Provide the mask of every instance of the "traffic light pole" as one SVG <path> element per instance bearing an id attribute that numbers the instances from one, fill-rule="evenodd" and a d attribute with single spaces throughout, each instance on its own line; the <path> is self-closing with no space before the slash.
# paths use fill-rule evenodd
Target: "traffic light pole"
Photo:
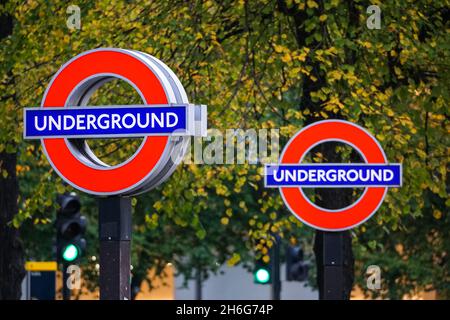
<path id="1" fill-rule="evenodd" d="M 71 292 L 69 288 L 68 287 L 67 282 L 69 278 L 67 271 L 68 264 L 64 263 L 63 262 L 62 269 L 62 299 L 65 300 L 70 300 L 71 294 Z"/>
<path id="2" fill-rule="evenodd" d="M 271 288 L 272 293 L 271 291 L 272 300 L 280 300 L 281 296 L 281 290 L 280 267 L 280 246 L 281 238 L 277 235 L 275 235 L 275 241 L 273 247 L 271 260 L 272 266 L 272 274 L 273 276 Z"/>
<path id="3" fill-rule="evenodd" d="M 202 273 L 200 268 L 199 266 L 196 270 L 195 283 L 196 283 L 195 288 L 195 300 L 202 300 Z"/>
<path id="4" fill-rule="evenodd" d="M 130 267 L 131 223 L 131 198 L 112 196 L 114 197 L 99 198 L 99 228 L 100 250 L 100 300 L 131 300 L 131 283 L 130 279 L 131 273 Z"/>

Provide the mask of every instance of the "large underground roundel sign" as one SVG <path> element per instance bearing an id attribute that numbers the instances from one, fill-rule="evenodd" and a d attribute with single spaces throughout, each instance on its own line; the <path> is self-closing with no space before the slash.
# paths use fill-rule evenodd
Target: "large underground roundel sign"
<path id="1" fill-rule="evenodd" d="M 401 186 L 402 173 L 400 164 L 388 164 L 384 151 L 374 137 L 361 127 L 353 123 L 339 120 L 326 120 L 311 124 L 298 132 L 286 145 L 281 155 L 279 163 L 265 166 L 265 187 L 278 187 L 285 204 L 296 217 L 306 224 L 316 229 L 327 231 L 340 231 L 353 228 L 370 218 L 377 210 L 385 197 L 388 187 L 397 187 Z M 364 160 L 364 164 L 356 163 L 352 164 L 336 163 L 307 164 L 301 163 L 309 151 L 317 145 L 329 141 L 338 141 L 349 145 L 358 151 Z M 365 189 L 361 197 L 354 203 L 347 207 L 335 210 L 322 208 L 313 203 L 304 193 L 302 188 L 325 188 L 343 188 L 364 187 Z"/>
<path id="2" fill-rule="evenodd" d="M 24 114 L 24 137 L 30 139 L 41 139 L 44 150 L 51 165 L 62 178 L 77 189 L 96 195 L 133 195 L 147 191 L 155 187 L 169 177 L 186 152 L 189 136 L 206 134 L 206 106 L 190 105 L 184 89 L 176 75 L 163 63 L 154 57 L 140 51 L 117 49 L 98 49 L 82 53 L 63 65 L 56 74 L 47 88 L 40 108 L 26 108 Z M 96 157 L 84 139 L 88 138 L 133 137 L 144 137 L 143 141 L 135 154 L 125 162 L 115 166 L 109 166 Z M 108 106 L 88 106 L 89 98 L 100 86 L 115 78 L 128 82 L 140 95 L 144 105 Z"/>

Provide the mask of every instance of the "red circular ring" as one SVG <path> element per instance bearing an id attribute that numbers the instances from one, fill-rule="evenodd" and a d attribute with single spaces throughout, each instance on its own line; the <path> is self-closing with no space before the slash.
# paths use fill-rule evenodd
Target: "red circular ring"
<path id="1" fill-rule="evenodd" d="M 138 153 L 128 162 L 121 166 L 109 168 L 96 169 L 85 164 L 75 157 L 70 150 L 64 138 L 47 138 L 41 140 L 52 165 L 66 181 L 78 188 L 94 194 L 116 194 L 129 189 L 144 180 L 160 160 L 168 142 L 168 136 L 153 136 L 146 138 Z M 48 108 L 64 106 L 69 96 L 76 86 L 89 77 L 103 73 L 116 74 L 128 80 L 136 86 L 145 98 L 147 104 L 167 104 L 168 100 L 162 84 L 150 68 L 137 58 L 123 51 L 105 50 L 96 50 L 78 56 L 61 68 L 51 83 L 43 100 L 42 107 Z"/>
<path id="2" fill-rule="evenodd" d="M 353 205 L 339 211 L 331 212 L 313 205 L 309 201 L 299 188 L 280 187 L 280 191 L 285 202 L 288 207 L 296 217 L 306 224 L 314 228 L 327 231 L 337 231 L 350 229 L 364 222 L 374 214 L 383 200 L 388 187 L 367 187 L 365 192 L 358 202 Z M 387 160 L 381 147 L 372 135 L 371 135 L 363 128 L 347 121 L 335 120 L 325 120 L 309 125 L 296 134 L 288 143 L 284 149 L 280 162 L 284 164 L 291 163 L 299 163 L 303 157 L 313 146 L 323 142 L 332 140 L 346 142 L 359 150 L 365 158 L 367 163 L 387 163 Z"/>

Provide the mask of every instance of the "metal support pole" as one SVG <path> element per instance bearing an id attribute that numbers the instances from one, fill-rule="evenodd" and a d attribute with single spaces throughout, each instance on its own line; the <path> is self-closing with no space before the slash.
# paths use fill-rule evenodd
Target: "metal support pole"
<path id="1" fill-rule="evenodd" d="M 196 282 L 195 289 L 195 300 L 202 300 L 202 276 L 201 269 L 197 267 L 196 271 L 195 284 Z"/>
<path id="2" fill-rule="evenodd" d="M 272 271 L 273 277 L 272 281 L 271 290 L 272 300 L 280 300 L 281 296 L 281 290 L 280 267 L 280 244 L 281 238 L 277 235 L 275 235 L 275 241 L 273 247 L 271 260 L 272 266 Z"/>
<path id="3" fill-rule="evenodd" d="M 343 232 L 323 232 L 323 240 L 322 244 L 323 252 L 323 287 L 321 300 L 345 300 L 345 286 L 343 249 L 344 245 Z"/>
<path id="4" fill-rule="evenodd" d="M 131 198 L 115 197 L 99 198 L 99 228 L 100 250 L 100 300 L 130 300 L 131 296 L 130 248 L 131 240 Z"/>
<path id="5" fill-rule="evenodd" d="M 67 272 L 68 264 L 64 263 L 63 262 L 62 269 L 62 299 L 65 300 L 70 300 L 71 296 L 71 291 L 68 287 L 67 282 L 69 278 L 69 276 Z"/>
<path id="6" fill-rule="evenodd" d="M 26 287 L 25 296 L 25 300 L 31 300 L 31 273 L 32 272 L 28 271 L 26 273 Z"/>

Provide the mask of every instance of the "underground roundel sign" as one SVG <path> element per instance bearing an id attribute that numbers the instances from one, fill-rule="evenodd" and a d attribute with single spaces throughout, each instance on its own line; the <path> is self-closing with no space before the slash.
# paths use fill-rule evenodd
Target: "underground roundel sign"
<path id="1" fill-rule="evenodd" d="M 283 151 L 278 164 L 265 165 L 265 186 L 271 188 L 278 187 L 286 205 L 295 216 L 304 223 L 316 229 L 327 231 L 340 231 L 353 228 L 370 218 L 380 206 L 386 194 L 388 187 L 400 187 L 402 180 L 401 164 L 388 163 L 385 153 L 376 139 L 363 128 L 350 122 L 338 120 L 327 120 L 314 123 L 302 129 L 288 142 Z M 352 188 L 355 187 L 365 187 L 364 191 L 360 198 L 350 206 L 336 210 L 325 209 L 316 205 L 306 196 L 301 188 Z M 314 163 L 306 164 L 302 162 L 309 151 L 317 145 L 329 141 L 335 141 L 347 144 L 359 152 L 365 163 Z"/>
<path id="2" fill-rule="evenodd" d="M 170 176 L 185 154 L 189 141 L 189 136 L 206 136 L 206 105 L 190 105 L 185 91 L 176 75 L 164 63 L 152 56 L 139 51 L 119 49 L 98 49 L 81 53 L 60 68 L 47 88 L 40 108 L 25 108 L 24 113 L 24 139 L 41 139 L 44 151 L 51 165 L 62 178 L 77 189 L 96 195 L 133 195 L 147 191 L 157 186 Z M 134 136 L 145 137 L 134 155 L 126 161 L 116 166 L 109 166 L 96 157 L 84 139 L 89 138 L 113 138 Z M 127 82 L 140 94 L 143 105 L 103 106 L 88 106 L 89 99 L 100 86 L 116 77 Z"/>

